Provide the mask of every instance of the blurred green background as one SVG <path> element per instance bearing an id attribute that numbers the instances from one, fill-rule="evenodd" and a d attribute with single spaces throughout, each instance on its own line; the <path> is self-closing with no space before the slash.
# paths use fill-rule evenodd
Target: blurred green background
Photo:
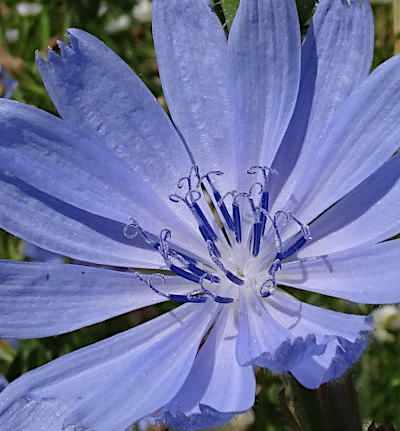
<path id="1" fill-rule="evenodd" d="M 10 75 L 20 83 L 13 96 L 14 99 L 34 105 L 57 114 L 44 88 L 34 63 L 35 50 L 45 52 L 48 46 L 57 49 L 57 40 L 66 40 L 65 32 L 68 27 L 79 27 L 92 33 L 101 39 L 125 60 L 144 81 L 162 104 L 164 104 L 152 42 L 150 17 L 151 5 L 150 1 L 119 0 L 109 1 L 89 0 L 39 1 L 28 4 L 15 1 L 0 1 L 0 62 Z M 375 320 L 378 331 L 372 336 L 368 350 L 351 370 L 357 391 L 362 419 L 365 430 L 374 419 L 378 424 L 400 428 L 400 309 L 392 306 L 380 308 L 375 314 Z M 23 373 L 72 350 L 99 340 L 151 318 L 169 308 L 168 303 L 132 313 L 65 335 L 37 340 L 25 340 L 18 343 L 0 340 L 0 371 L 11 381 Z M 252 411 L 228 425 L 230 429 L 243 430 L 285 431 L 292 430 L 282 395 L 283 382 L 280 377 L 263 370 L 258 373 L 257 401 Z M 373 5 L 376 24 L 376 48 L 374 62 L 375 67 L 393 54 L 395 43 L 391 2 L 381 2 Z M 29 259 L 23 256 L 23 242 L 0 230 L 0 259 Z M 310 302 L 338 310 L 366 314 L 374 310 L 370 307 L 360 307 L 337 300 L 328 300 L 315 295 L 305 298 Z M 223 0 L 215 5 L 216 11 L 229 29 L 238 0 Z M 305 34 L 314 5 L 314 0 L 297 0 L 303 35 Z"/>

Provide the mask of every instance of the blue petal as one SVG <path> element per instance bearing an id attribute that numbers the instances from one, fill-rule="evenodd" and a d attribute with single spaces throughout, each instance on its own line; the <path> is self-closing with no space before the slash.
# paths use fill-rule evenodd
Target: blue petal
<path id="1" fill-rule="evenodd" d="M 63 256 L 58 254 L 39 247 L 29 242 L 25 242 L 22 253 L 24 256 L 33 261 L 40 262 L 64 263 L 64 259 Z"/>
<path id="2" fill-rule="evenodd" d="M 64 121 L 36 108 L 13 101 L 0 99 L 0 123 L 2 130 L 0 137 L 0 168 L 28 184 L 65 202 L 97 215 L 125 223 L 132 217 L 141 221 L 143 227 L 151 232 L 156 233 L 167 226 L 174 227 L 174 239 L 180 238 L 186 240 L 191 237 L 195 243 L 200 237 L 197 233 L 186 225 L 169 208 L 122 160 L 117 158 L 105 145 L 100 145 L 99 139 L 93 140 Z"/>
<path id="3" fill-rule="evenodd" d="M 331 253 L 367 243 L 376 243 L 394 236 L 400 232 L 400 218 L 398 217 L 400 205 L 400 154 L 397 154 L 340 201 L 310 225 L 312 238 L 297 255 L 301 258 Z"/>
<path id="4" fill-rule="evenodd" d="M 280 200 L 274 206 L 293 210 L 304 223 L 308 223 L 349 192 L 374 172 L 394 154 L 399 145 L 400 131 L 398 120 L 400 113 L 400 106 L 398 102 L 400 95 L 400 76 L 396 73 L 400 66 L 400 55 L 387 61 L 376 69 L 351 95 L 341 106 L 325 131 L 320 137 L 313 151 L 305 154 L 293 173 L 293 181 L 297 183 L 287 203 Z"/>
<path id="5" fill-rule="evenodd" d="M 305 359 L 305 360 L 291 369 L 291 373 L 295 376 L 297 380 L 309 389 L 315 389 L 326 382 L 340 377 L 360 356 L 366 347 L 368 341 L 365 335 L 360 334 L 360 337 L 353 343 L 339 337 L 328 344 L 325 353 L 320 356 Z"/>
<path id="6" fill-rule="evenodd" d="M 71 426 L 81 427 L 98 431 L 112 431 L 126 428 L 141 418 L 154 412 L 174 397 L 189 373 L 201 339 L 211 323 L 216 311 L 216 306 L 187 304 L 158 318 L 125 332 L 62 357 L 24 375 L 10 384 L 0 395 L 0 426 L 3 431 L 27 430 L 42 431 L 60 431 Z"/>
<path id="7" fill-rule="evenodd" d="M 242 0 L 231 28 L 229 38 L 229 79 L 233 128 L 235 139 L 236 162 L 239 175 L 243 175 L 253 165 L 265 165 L 270 166 L 290 120 L 295 104 L 298 90 L 300 73 L 300 33 L 296 5 L 292 0 Z"/>
<path id="8" fill-rule="evenodd" d="M 3 94 L 0 93 L 0 97 L 9 98 L 11 97 L 14 91 L 18 86 L 18 82 L 9 77 L 5 70 L 4 69 L 0 63 L 0 80 L 3 86 Z"/>
<path id="9" fill-rule="evenodd" d="M 202 171 L 221 170 L 225 173 L 224 181 L 232 186 L 232 176 L 233 156 L 230 144 L 230 135 L 227 78 L 227 42 L 223 29 L 208 0 L 154 0 L 153 5 L 153 35 L 162 84 L 168 106 L 175 124 L 183 136 L 194 159 Z"/>
<path id="10" fill-rule="evenodd" d="M 400 269 L 398 263 L 400 259 L 400 239 L 372 245 L 362 246 L 326 255 L 302 259 L 284 263 L 277 277 L 280 283 L 302 289 L 320 293 L 361 303 L 379 304 L 400 302 L 400 294 L 399 283 Z"/>
<path id="11" fill-rule="evenodd" d="M 315 335 L 313 331 L 298 335 L 293 335 L 286 326 L 272 317 L 268 310 L 264 307 L 261 299 L 250 289 L 245 293 L 241 293 L 239 319 L 239 330 L 236 349 L 236 356 L 239 363 L 243 365 L 254 364 L 265 367 L 275 371 L 283 372 L 288 370 L 305 358 L 316 354 L 320 354 L 325 350 L 325 346 L 317 342 Z"/>
<path id="12" fill-rule="evenodd" d="M 2 392 L 8 384 L 8 382 L 6 378 L 5 378 L 3 374 L 0 374 L 0 392 Z"/>
<path id="13" fill-rule="evenodd" d="M 51 336 L 75 330 L 139 308 L 164 301 L 166 299 L 152 291 L 148 285 L 133 273 L 116 271 L 77 265 L 50 263 L 34 263 L 7 261 L 0 261 L 0 338 L 30 338 Z M 193 290 L 193 284 L 179 277 L 166 276 L 163 291 L 167 293 L 186 293 Z"/>
<path id="14" fill-rule="evenodd" d="M 174 191 L 177 180 L 187 173 L 191 163 L 182 141 L 164 111 L 155 98 L 127 64 L 95 37 L 81 30 L 68 29 L 71 47 L 60 42 L 61 56 L 51 53 L 48 63 L 37 54 L 37 64 L 47 90 L 61 117 L 76 128 L 95 138 L 100 138 L 112 151 L 114 155 L 121 159 L 147 183 L 163 200 Z"/>
<path id="15" fill-rule="evenodd" d="M 124 236 L 124 224 L 86 212 L 39 191 L 23 182 L 3 174 L 0 170 L 0 226 L 12 234 L 25 239 L 41 247 L 59 254 L 83 261 L 107 265 L 146 268 L 158 268 L 165 267 L 165 263 L 159 254 L 139 237 L 135 239 L 129 239 Z"/>
<path id="16" fill-rule="evenodd" d="M 223 425 L 235 416 L 233 413 L 221 413 L 207 406 L 199 405 L 199 412 L 187 415 L 178 409 L 172 412 L 170 411 L 163 411 L 162 414 L 157 422 L 167 425 L 173 429 L 184 431 L 204 430 L 210 428 L 215 428 Z"/>
<path id="17" fill-rule="evenodd" d="M 313 356 L 306 356 L 300 361 L 290 367 L 292 374 L 306 387 L 314 389 L 329 380 L 337 378 L 347 370 L 358 358 L 366 346 L 367 342 L 366 332 L 372 329 L 369 323 L 370 317 L 341 313 L 309 305 L 277 292 L 265 301 L 266 308 L 274 319 L 285 327 L 296 337 L 304 337 L 308 334 L 313 333 L 318 344 L 324 346 L 323 351 Z"/>
<path id="18" fill-rule="evenodd" d="M 291 173 L 301 150 L 311 157 L 314 151 L 320 144 L 318 139 L 327 126 L 342 103 L 367 76 L 370 70 L 373 55 L 374 35 L 373 15 L 369 2 L 365 1 L 361 8 L 358 0 L 352 0 L 350 8 L 345 0 L 321 0 L 314 15 L 313 20 L 302 47 L 302 56 L 300 89 L 294 114 L 273 166 L 280 173 L 271 184 L 271 199 L 273 200 Z M 298 178 L 293 174 L 290 183 L 286 186 L 288 194 L 296 182 Z M 310 168 L 308 163 L 305 172 Z"/>
<path id="19" fill-rule="evenodd" d="M 252 366 L 241 366 L 236 362 L 235 351 L 237 330 L 235 320 L 235 309 L 231 306 L 225 306 L 215 326 L 208 337 L 196 358 L 191 372 L 177 395 L 163 409 L 160 414 L 160 419 L 175 428 L 183 430 L 197 430 L 219 426 L 229 420 L 235 414 L 247 411 L 254 404 L 255 390 L 255 380 Z"/>

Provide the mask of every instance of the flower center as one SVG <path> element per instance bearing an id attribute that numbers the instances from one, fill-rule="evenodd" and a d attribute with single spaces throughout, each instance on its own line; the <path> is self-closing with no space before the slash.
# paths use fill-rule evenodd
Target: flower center
<path id="1" fill-rule="evenodd" d="M 296 253 L 310 238 L 309 228 L 288 211 L 280 210 L 272 214 L 269 210 L 269 177 L 277 172 L 264 166 L 255 166 L 246 171 L 250 175 L 261 175 L 261 181 L 255 181 L 247 192 L 233 190 L 222 195 L 214 180 L 224 174 L 220 171 L 212 171 L 200 176 L 198 166 L 194 165 L 187 176 L 180 179 L 177 185 L 179 192 L 170 195 L 170 200 L 176 203 L 184 203 L 195 219 L 209 256 L 208 261 L 198 261 L 170 244 L 171 230 L 163 229 L 158 238 L 154 238 L 142 229 L 137 220 L 131 219 L 124 229 L 125 236 L 132 238 L 140 234 L 148 244 L 160 253 L 171 272 L 195 283 L 199 286 L 185 295 L 167 294 L 155 286 L 154 279 L 158 278 L 165 285 L 165 278 L 160 274 L 153 274 L 145 281 L 142 275 L 137 274 L 154 291 L 171 300 L 182 302 L 203 302 L 211 300 L 221 303 L 231 303 L 234 297 L 221 295 L 235 287 L 255 287 L 263 298 L 273 294 L 276 288 L 276 274 L 281 268 L 281 263 Z M 283 242 L 282 236 L 289 221 L 299 226 L 299 234 Z"/>

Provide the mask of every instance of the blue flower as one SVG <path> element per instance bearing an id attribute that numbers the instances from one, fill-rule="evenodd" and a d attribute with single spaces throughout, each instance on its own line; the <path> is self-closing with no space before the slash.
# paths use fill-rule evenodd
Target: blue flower
<path id="1" fill-rule="evenodd" d="M 9 98 L 11 97 L 14 91 L 18 86 L 18 82 L 9 77 L 2 65 L 0 63 L 0 97 Z"/>
<path id="2" fill-rule="evenodd" d="M 292 374 L 310 389 L 341 375 L 359 356 L 367 344 L 368 317 L 335 312 L 306 304 L 285 293 L 283 285 L 362 303 L 399 302 L 399 240 L 384 241 L 400 232 L 400 154 L 394 155 L 399 143 L 400 56 L 389 60 L 370 74 L 373 45 L 373 19 L 369 1 L 321 0 L 308 35 L 301 46 L 295 0 L 242 0 L 228 39 L 207 0 L 155 0 L 153 12 L 153 32 L 161 79 L 173 124 L 145 86 L 124 62 L 93 36 L 76 29 L 69 30 L 70 46 L 60 43 L 61 56 L 50 50 L 47 61 L 37 56 L 38 68 L 61 119 L 27 105 L 3 99 L 0 104 L 0 221 L 3 228 L 43 248 L 95 266 L 2 261 L 0 274 L 1 302 L 0 336 L 18 338 L 43 337 L 64 333 L 139 308 L 169 300 L 185 303 L 172 311 L 118 335 L 69 354 L 28 373 L 11 383 L 0 396 L 0 427 L 2 431 L 59 431 L 64 430 L 121 431 L 150 414 L 178 429 L 191 430 L 217 426 L 253 406 L 255 389 L 254 365 Z"/>

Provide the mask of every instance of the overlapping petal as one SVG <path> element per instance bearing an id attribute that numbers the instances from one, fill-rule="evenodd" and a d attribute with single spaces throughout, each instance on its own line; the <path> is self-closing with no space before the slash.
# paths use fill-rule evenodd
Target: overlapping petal
<path id="1" fill-rule="evenodd" d="M 367 243 L 375 243 L 392 237 L 400 232 L 400 219 L 398 215 L 400 204 L 400 154 L 397 154 L 340 201 L 315 221 L 311 224 L 312 240 L 297 254 L 300 258 L 331 253 Z"/>
<path id="2" fill-rule="evenodd" d="M 373 54 L 374 34 L 373 15 L 368 0 L 361 5 L 357 0 L 351 0 L 350 7 L 345 1 L 323 0 L 319 3 L 302 47 L 300 87 L 294 114 L 274 163 L 274 168 L 280 173 L 271 184 L 271 194 L 274 199 L 289 176 L 290 178 L 280 199 L 286 198 L 298 181 L 302 181 L 299 177 L 307 174 L 314 151 L 320 146 L 319 137 L 333 119 L 341 104 L 367 76 L 370 70 Z M 301 151 L 302 153 L 296 170 L 292 172 Z M 301 163 L 305 160 L 305 166 Z"/>
<path id="3" fill-rule="evenodd" d="M 154 0 L 153 5 L 153 36 L 164 94 L 174 122 L 184 139 L 194 160 L 203 172 L 217 169 L 224 171 L 226 184 L 233 186 L 232 177 L 233 156 L 230 146 L 230 136 L 227 75 L 227 42 L 222 26 L 207 0 Z"/>
<path id="4" fill-rule="evenodd" d="M 400 78 L 396 75 L 396 71 L 399 67 L 400 57 L 398 56 L 387 61 L 377 68 L 351 95 L 342 105 L 329 125 L 319 139 L 314 151 L 307 155 L 291 175 L 296 176 L 296 185 L 287 202 L 279 198 L 276 206 L 292 209 L 301 220 L 308 223 L 354 188 L 369 176 L 390 158 L 398 148 L 399 144 L 400 130 L 397 119 L 400 114 L 400 108 L 398 101 L 400 94 Z"/>
<path id="5" fill-rule="evenodd" d="M 223 308 L 216 324 L 201 349 L 194 362 L 192 370 L 180 391 L 161 412 L 160 418 L 171 426 L 181 430 L 197 430 L 219 426 L 227 421 L 235 414 L 247 411 L 254 404 L 255 388 L 254 370 L 252 366 L 240 366 L 236 360 L 235 353 L 237 329 L 235 319 L 235 310 L 228 308 Z"/>
<path id="6" fill-rule="evenodd" d="M 327 381 L 341 376 L 354 362 L 359 356 L 367 345 L 367 338 L 366 333 L 371 329 L 369 316 L 356 315 L 341 313 L 313 306 L 277 292 L 263 303 L 273 319 L 284 327 L 295 337 L 306 337 L 310 334 L 314 334 L 316 341 L 322 349 L 314 355 L 306 355 L 299 361 L 291 365 L 290 370 L 303 385 L 311 389 L 315 389 Z"/>
<path id="7" fill-rule="evenodd" d="M 214 306 L 188 304 L 130 330 L 62 357 L 23 376 L 11 384 L 4 390 L 0 403 L 0 428 L 5 431 L 25 430 L 34 431 L 61 431 L 69 426 L 81 427 L 103 431 L 114 429 L 124 429 L 142 417 L 152 413 L 170 400 L 178 391 L 189 373 L 200 342 L 203 335 L 211 323 L 216 310 Z"/>
<path id="8" fill-rule="evenodd" d="M 241 293 L 239 317 L 239 325 L 236 350 L 236 356 L 239 364 L 244 365 L 254 364 L 268 368 L 273 370 L 282 372 L 287 371 L 306 357 L 310 357 L 316 354 L 321 354 L 325 349 L 324 345 L 319 345 L 313 331 L 295 336 L 283 325 L 271 316 L 267 309 L 263 306 L 262 302 L 250 288 L 247 292 Z"/>
<path id="9" fill-rule="evenodd" d="M 306 304 L 271 288 L 270 297 L 261 297 L 259 281 L 265 274 L 264 262 L 279 262 L 268 272 L 278 283 L 362 303 L 394 302 L 400 299 L 398 284 L 399 239 L 377 244 L 399 230 L 398 216 L 400 156 L 393 156 L 400 138 L 398 56 L 382 65 L 367 78 L 372 56 L 373 32 L 372 14 L 369 2 L 321 0 L 302 49 L 295 0 L 242 0 L 228 40 L 208 0 L 154 0 L 153 30 L 162 83 L 175 127 L 137 76 L 100 41 L 81 30 L 70 29 L 71 46 L 60 43 L 61 56 L 50 50 L 47 60 L 37 56 L 43 80 L 63 120 L 16 102 L 0 100 L 0 225 L 39 246 L 84 261 L 120 267 L 113 269 L 44 263 L 0 262 L 1 337 L 40 337 L 67 332 L 166 299 L 134 273 L 121 267 L 163 268 L 176 263 L 199 279 L 197 292 L 185 278 L 166 276 L 162 292 L 183 295 L 192 292 L 206 303 L 187 304 L 135 328 L 65 356 L 26 374 L 5 388 L 0 401 L 0 429 L 5 431 L 122 430 L 149 414 L 183 431 L 219 426 L 253 404 L 255 391 L 254 364 L 294 375 L 305 387 L 314 388 L 346 371 L 366 347 L 369 317 L 334 312 Z M 203 173 L 213 168 L 224 171 L 224 192 L 247 186 L 241 174 L 253 165 L 274 166 L 281 176 L 271 183 L 275 211 L 289 209 L 295 212 L 287 229 L 271 216 L 273 228 L 266 232 L 261 255 L 247 248 L 256 241 L 254 218 L 260 209 L 247 194 L 232 203 L 241 209 L 241 234 L 249 240 L 228 245 L 207 226 L 219 227 L 217 220 L 205 221 L 206 201 L 198 204 L 189 184 L 187 205 L 195 217 L 187 224 L 181 211 L 165 200 L 194 161 Z M 312 239 L 297 254 L 278 251 L 281 237 L 286 246 L 303 222 L 309 223 L 335 202 L 340 201 L 311 224 Z M 123 227 L 133 216 L 156 243 L 147 236 L 125 237 Z M 214 202 L 237 240 L 238 216 L 225 213 L 216 190 Z M 227 295 L 234 303 L 218 304 L 218 295 L 233 282 L 239 294 Z M 165 240 L 156 237 L 162 228 L 172 229 L 172 239 L 183 253 L 175 253 L 165 230 Z M 206 274 L 219 278 L 209 278 L 212 292 L 203 290 Z M 204 245 L 194 225 L 198 222 L 203 228 Z"/>
<path id="10" fill-rule="evenodd" d="M 315 389 L 327 382 L 338 378 L 344 374 L 348 369 L 360 356 L 367 346 L 368 340 L 365 334 L 361 334 L 353 343 L 339 337 L 332 340 L 328 343 L 325 352 L 321 355 L 305 359 L 299 364 L 292 368 L 291 372 L 301 384 L 310 389 Z"/>
<path id="11" fill-rule="evenodd" d="M 84 327 L 133 310 L 164 301 L 164 297 L 156 293 L 136 274 L 129 272 L 122 272 L 78 265 L 46 263 L 33 263 L 9 261 L 0 261 L 0 310 L 2 317 L 0 324 L 0 338 L 32 338 L 56 335 Z M 180 277 L 166 276 L 163 292 L 167 293 L 184 294 L 193 290 L 193 284 Z"/>
<path id="12" fill-rule="evenodd" d="M 8 385 L 8 381 L 7 380 L 2 373 L 1 375 L 0 373 L 0 391 L 1 393 L 3 389 Z"/>
<path id="13" fill-rule="evenodd" d="M 0 121 L 3 131 L 0 140 L 1 169 L 18 178 L 32 186 L 65 202 L 97 215 L 124 223 L 131 217 L 142 220 L 143 227 L 156 234 L 165 227 L 175 227 L 175 238 L 181 236 L 184 232 L 196 242 L 197 234 L 176 216 L 160 198 L 130 169 L 107 148 L 70 126 L 60 119 L 30 106 L 7 100 L 0 100 Z"/>
<path id="14" fill-rule="evenodd" d="M 284 263 L 278 277 L 280 283 L 298 288 L 362 303 L 378 304 L 398 302 L 400 296 L 398 263 L 400 259 L 400 240 L 398 239 L 373 245 L 362 246 L 330 254 L 307 258 Z"/>
<path id="15" fill-rule="evenodd" d="M 292 115 L 298 90 L 300 73 L 300 33 L 295 2 L 291 0 L 242 0 L 229 34 L 229 82 L 235 150 L 236 156 L 235 162 L 239 177 L 243 178 L 247 169 L 254 165 L 265 165 L 270 166 Z"/>
<path id="16" fill-rule="evenodd" d="M 83 261 L 106 265 L 143 268 L 157 268 L 164 267 L 165 263 L 159 254 L 153 249 L 140 237 L 129 239 L 124 236 L 122 223 L 92 214 L 75 207 L 38 190 L 19 180 L 6 175 L 0 171 L 0 226 L 16 236 L 23 238 L 41 247 L 59 254 Z"/>
<path id="17" fill-rule="evenodd" d="M 68 29 L 68 36 L 71 42 L 71 47 L 59 42 L 61 56 L 49 50 L 48 61 L 37 55 L 37 64 L 47 90 L 61 117 L 76 128 L 96 139 L 97 137 L 110 148 L 115 156 L 120 158 L 167 203 L 169 194 L 173 192 L 178 178 L 184 175 L 191 163 L 182 141 L 162 108 L 152 94 L 126 63 L 94 36 L 77 29 Z"/>

